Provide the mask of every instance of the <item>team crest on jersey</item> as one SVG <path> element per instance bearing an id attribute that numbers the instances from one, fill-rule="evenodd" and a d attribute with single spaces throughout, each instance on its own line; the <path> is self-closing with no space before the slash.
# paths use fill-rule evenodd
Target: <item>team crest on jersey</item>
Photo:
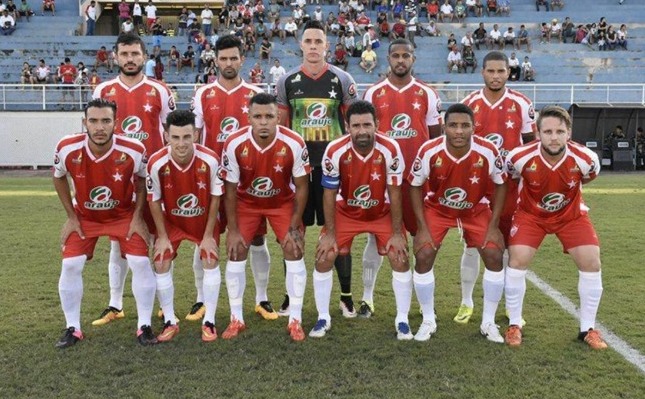
<path id="1" fill-rule="evenodd" d="M 127 137 L 143 141 L 149 138 L 149 133 L 141 131 L 143 124 L 142 120 L 136 116 L 128 116 L 121 122 L 121 129 L 126 136 Z"/>
<path id="2" fill-rule="evenodd" d="M 127 161 L 127 156 L 126 154 L 122 152 L 120 157 L 119 158 L 115 160 L 115 164 L 122 164 Z"/>
<path id="3" fill-rule="evenodd" d="M 580 172 L 580 170 L 577 164 L 576 163 L 574 167 L 570 169 L 570 173 L 576 173 Z"/>
<path id="4" fill-rule="evenodd" d="M 89 196 L 90 201 L 86 201 L 84 205 L 86 209 L 99 211 L 100 210 L 111 210 L 115 208 L 119 205 L 120 201 L 111 198 L 112 192 L 110 188 L 106 186 L 97 186 L 90 191 Z"/>
<path id="5" fill-rule="evenodd" d="M 537 170 L 537 165 L 535 161 L 535 159 L 530 166 L 527 169 L 528 172 L 536 172 Z"/>
<path id="6" fill-rule="evenodd" d="M 334 170 L 333 165 L 330 159 L 326 158 L 328 159 L 325 159 L 324 164 L 325 170 L 329 173 L 330 173 Z"/>
<path id="7" fill-rule="evenodd" d="M 395 172 L 399 169 L 399 159 L 398 157 L 394 157 L 390 166 L 390 169 Z"/>
<path id="8" fill-rule="evenodd" d="M 336 85 L 339 81 L 337 76 L 336 76 L 332 79 L 331 80 L 332 83 L 336 83 Z"/>
<path id="9" fill-rule="evenodd" d="M 298 73 L 291 81 L 291 83 L 296 83 L 301 82 L 301 78 L 302 79 L 300 74 Z"/>
<path id="10" fill-rule="evenodd" d="M 358 207 L 364 209 L 368 209 L 378 205 L 379 201 L 375 199 L 371 199 L 371 191 L 369 185 L 362 185 L 354 190 L 353 195 L 354 198 L 347 200 L 348 206 Z"/>
<path id="11" fill-rule="evenodd" d="M 392 130 L 388 131 L 387 134 L 390 137 L 394 139 L 401 138 L 411 138 L 417 136 L 417 131 L 413 129 L 409 129 L 411 124 L 412 120 L 410 116 L 404 113 L 399 113 L 392 118 L 391 122 L 391 126 Z"/>
<path id="12" fill-rule="evenodd" d="M 83 159 L 83 156 L 82 152 L 79 152 L 79 154 L 77 158 L 72 159 L 72 161 L 71 162 L 75 164 L 81 164 Z"/>
<path id="13" fill-rule="evenodd" d="M 171 209 L 171 214 L 175 216 L 184 217 L 197 217 L 203 215 L 205 212 L 205 207 L 199 206 L 199 201 L 197 196 L 192 193 L 191 193 L 180 196 L 176 202 L 177 208 Z"/>
<path id="14" fill-rule="evenodd" d="M 489 134 L 485 136 L 485 139 L 493 143 L 498 149 L 502 148 L 502 146 L 504 142 L 502 135 L 498 133 L 489 133 Z"/>
<path id="15" fill-rule="evenodd" d="M 350 152 L 347 157 L 343 162 L 345 164 L 350 164 L 352 161 L 352 156 L 351 152 Z"/>
<path id="16" fill-rule="evenodd" d="M 423 96 L 424 95 L 424 91 L 421 87 L 418 92 L 415 92 L 415 95 L 419 96 Z"/>
<path id="17" fill-rule="evenodd" d="M 116 95 L 116 91 L 114 87 L 112 87 L 110 91 L 105 94 L 106 98 L 107 97 L 115 96 Z"/>
<path id="18" fill-rule="evenodd" d="M 418 158 L 416 158 L 413 164 L 412 170 L 414 171 L 412 172 L 417 172 L 421 170 L 422 168 L 422 161 Z"/>
<path id="19" fill-rule="evenodd" d="M 233 117 L 225 117 L 220 124 L 220 132 L 217 136 L 217 142 L 225 142 L 229 135 L 239 129 L 239 123 L 237 119 Z"/>
<path id="20" fill-rule="evenodd" d="M 439 203 L 444 206 L 454 209 L 461 210 L 468 209 L 472 208 L 474 204 L 471 202 L 465 201 L 467 196 L 467 192 L 463 189 L 459 187 L 453 187 L 445 190 L 443 196 L 439 198 Z"/>
<path id="21" fill-rule="evenodd" d="M 306 163 L 310 162 L 309 161 L 309 157 L 307 148 L 304 148 L 301 154 L 301 160 Z"/>
<path id="22" fill-rule="evenodd" d="M 438 168 L 442 166 L 442 162 L 443 162 L 441 157 L 439 156 L 438 156 L 433 165 L 434 168 Z"/>
<path id="23" fill-rule="evenodd" d="M 243 150 L 240 156 L 243 157 L 248 157 L 248 148 L 246 145 L 243 149 Z"/>
<path id="24" fill-rule="evenodd" d="M 514 102 L 512 106 L 513 107 L 508 108 L 507 111 L 507 112 L 511 113 L 515 113 L 517 110 L 516 111 L 516 106 Z"/>
<path id="25" fill-rule="evenodd" d="M 170 175 L 170 169 L 168 165 L 167 164 L 163 172 L 162 173 L 163 176 L 167 176 Z"/>
<path id="26" fill-rule="evenodd" d="M 530 105 L 528 111 L 528 116 L 533 120 L 535 117 L 535 111 L 533 105 Z"/>
<path id="27" fill-rule="evenodd" d="M 373 164 L 381 164 L 383 161 L 383 156 L 384 155 L 380 154 L 379 155 L 373 162 Z"/>
<path id="28" fill-rule="evenodd" d="M 202 173 L 202 174 L 207 172 L 207 168 L 206 164 L 202 162 L 199 168 L 197 169 L 197 173 Z"/>
<path id="29" fill-rule="evenodd" d="M 267 198 L 272 197 L 277 195 L 282 191 L 278 188 L 274 190 L 272 180 L 268 177 L 261 176 L 254 179 L 252 183 L 251 182 L 251 187 L 247 188 L 246 192 L 251 195 L 260 198 Z"/>
<path id="30" fill-rule="evenodd" d="M 287 155 L 287 151 L 286 146 L 283 146 L 280 151 L 276 153 L 276 156 L 283 157 L 285 157 Z"/>
<path id="31" fill-rule="evenodd" d="M 570 203 L 570 199 L 565 199 L 565 195 L 560 193 L 549 193 L 543 197 L 541 201 L 538 205 L 540 208 L 548 212 L 556 212 L 560 210 Z"/>
<path id="32" fill-rule="evenodd" d="M 206 96 L 206 98 L 211 98 L 215 97 L 216 93 L 214 89 L 211 89 Z"/>
<path id="33" fill-rule="evenodd" d="M 480 111 L 480 109 L 479 105 L 476 105 L 474 109 L 473 108 L 473 113 L 476 114 Z"/>
<path id="34" fill-rule="evenodd" d="M 480 155 L 476 163 L 473 164 L 473 167 L 478 168 L 483 168 L 484 165 L 484 161 L 482 157 Z"/>
<path id="35" fill-rule="evenodd" d="M 327 106 L 320 102 L 312 102 L 306 109 L 306 114 L 307 118 L 301 120 L 301 128 L 319 128 L 331 125 L 333 121 L 331 118 L 327 117 Z"/>
<path id="36" fill-rule="evenodd" d="M 377 93 L 376 97 L 379 98 L 377 97 L 382 97 L 386 95 L 386 91 L 385 88 L 382 88 L 379 93 Z"/>
<path id="37" fill-rule="evenodd" d="M 152 87 L 150 91 L 146 93 L 146 95 L 152 97 L 156 97 L 157 93 L 156 95 L 156 89 Z"/>

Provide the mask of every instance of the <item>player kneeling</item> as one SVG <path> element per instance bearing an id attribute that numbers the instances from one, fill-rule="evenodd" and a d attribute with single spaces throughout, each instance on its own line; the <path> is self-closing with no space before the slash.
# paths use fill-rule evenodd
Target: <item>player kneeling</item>
<path id="1" fill-rule="evenodd" d="M 374 106 L 367 101 L 357 101 L 348 107 L 346 127 L 349 134 L 332 141 L 327 147 L 323 159 L 323 173 L 322 184 L 324 188 L 323 203 L 325 224 L 320 237 L 316 255 L 316 265 L 313 277 L 316 304 L 318 312 L 318 321 L 309 334 L 310 337 L 323 337 L 332 325 L 329 307 L 333 277 L 332 267 L 337 255 L 350 253 L 353 238 L 360 233 L 371 233 L 375 235 L 379 253 L 388 257 L 393 270 L 393 287 L 397 310 L 395 324 L 398 340 L 409 340 L 413 338 L 409 325 L 408 316 L 412 293 L 412 277 L 408 264 L 406 235 L 402 224 L 401 187 L 404 164 L 399 145 L 393 140 L 377 132 L 378 123 Z"/>
<path id="2" fill-rule="evenodd" d="M 220 165 L 218 154 L 195 142 L 197 137 L 194 115 L 190 111 L 178 110 L 170 113 L 166 121 L 167 131 L 163 134 L 168 145 L 151 156 L 148 165 L 148 178 L 147 182 L 148 200 L 157 231 L 157 237 L 154 248 L 154 265 L 156 272 L 158 298 L 165 315 L 165 322 L 163 330 L 158 337 L 159 342 L 171 341 L 180 332 L 174 316 L 174 289 L 171 269 L 171 263 L 182 240 L 190 240 L 198 245 L 204 273 L 203 283 L 205 312 L 202 324 L 202 340 L 206 342 L 214 341 L 218 336 L 214 324 L 221 279 L 220 270 L 218 266 L 218 249 L 219 231 L 216 227 L 218 210 L 220 197 L 223 193 L 223 183 L 218 174 Z"/>

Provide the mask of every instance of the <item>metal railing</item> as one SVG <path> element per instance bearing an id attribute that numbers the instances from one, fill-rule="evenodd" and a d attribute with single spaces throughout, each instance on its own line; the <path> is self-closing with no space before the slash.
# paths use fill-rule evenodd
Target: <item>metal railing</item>
<path id="1" fill-rule="evenodd" d="M 566 106 L 573 104 L 594 104 L 610 106 L 645 106 L 645 84 L 512 84 L 508 83 L 509 87 L 521 92 L 532 100 L 536 108 L 540 108 L 546 105 L 555 104 Z M 40 85 L 0 84 L 0 110 L 9 111 L 48 111 L 81 109 L 84 103 L 91 98 L 92 88 L 73 85 L 58 85 L 54 84 Z M 458 102 L 471 92 L 482 87 L 482 84 L 438 84 L 432 86 L 438 91 L 445 106 Z M 168 84 L 176 93 L 176 101 L 180 108 L 188 108 L 194 91 L 200 85 L 190 84 Z M 358 84 L 359 96 L 370 84 Z M 263 83 L 264 90 L 269 90 L 267 85 Z"/>

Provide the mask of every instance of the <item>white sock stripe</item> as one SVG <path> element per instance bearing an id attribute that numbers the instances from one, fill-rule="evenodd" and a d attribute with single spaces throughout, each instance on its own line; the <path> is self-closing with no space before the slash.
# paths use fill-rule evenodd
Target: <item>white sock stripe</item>
<path id="1" fill-rule="evenodd" d="M 502 281 L 503 282 L 505 277 L 504 272 L 503 270 L 498 272 L 493 271 L 486 269 L 484 271 L 483 278 L 489 281 L 494 282 L 498 282 Z"/>
<path id="2" fill-rule="evenodd" d="M 323 281 L 334 278 L 333 277 L 333 270 L 331 270 L 327 272 L 319 272 L 315 270 L 314 269 L 313 275 L 313 279 L 319 281 Z"/>
<path id="3" fill-rule="evenodd" d="M 415 283 L 420 284 L 430 284 L 434 282 L 435 280 L 433 270 L 432 268 L 429 272 L 422 274 L 419 273 L 415 271 L 413 273 L 413 279 Z"/>
<path id="4" fill-rule="evenodd" d="M 227 261 L 226 268 L 227 271 L 234 273 L 243 273 L 245 272 L 246 260 L 242 261 Z"/>
<path id="5" fill-rule="evenodd" d="M 394 279 L 401 282 L 406 283 L 411 281 L 413 276 L 412 277 L 412 272 L 409 270 L 405 272 L 400 272 L 392 271 L 392 275 L 393 279 Z"/>
<path id="6" fill-rule="evenodd" d="M 286 268 L 288 273 L 300 273 L 306 270 L 305 266 L 304 259 L 298 259 L 300 260 L 291 261 L 285 260 Z"/>

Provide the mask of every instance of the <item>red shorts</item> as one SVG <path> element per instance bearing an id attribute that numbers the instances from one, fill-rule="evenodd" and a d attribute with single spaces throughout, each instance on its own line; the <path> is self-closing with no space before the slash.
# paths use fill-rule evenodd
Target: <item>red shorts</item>
<path id="1" fill-rule="evenodd" d="M 227 224 L 227 219 L 223 201 L 220 201 L 220 206 L 218 212 L 218 224 L 219 234 L 224 234 L 226 230 Z M 254 237 L 263 236 L 267 235 L 267 225 L 266 218 L 263 218 L 259 227 Z"/>
<path id="2" fill-rule="evenodd" d="M 378 219 L 370 221 L 359 221 L 351 218 L 343 214 L 336 210 L 335 214 L 336 230 L 336 241 L 340 254 L 345 255 L 350 253 L 353 239 L 356 236 L 363 233 L 369 233 L 374 234 L 376 238 L 378 251 L 380 255 L 387 255 L 386 246 L 393 233 L 391 219 L 391 215 L 388 214 Z M 321 231 L 321 236 L 327 230 L 323 227 Z"/>
<path id="3" fill-rule="evenodd" d="M 569 249 L 584 245 L 592 245 L 599 246 L 599 241 L 594 228 L 587 214 L 585 213 L 575 219 L 560 223 L 548 223 L 534 216 L 519 210 L 515 214 L 513 220 L 513 225 L 509 241 L 509 245 L 525 245 L 537 249 L 547 234 L 555 234 L 562 244 L 565 254 Z"/>
<path id="4" fill-rule="evenodd" d="M 433 241 L 436 246 L 440 245 L 450 228 L 461 228 L 463 239 L 465 240 L 467 247 L 475 247 L 479 248 L 483 245 L 488 227 L 492 214 L 490 210 L 487 206 L 482 206 L 480 211 L 471 216 L 467 216 L 458 218 L 452 217 L 447 217 L 431 207 L 424 207 L 424 214 L 426 223 L 429 227 L 430 233 Z M 487 243 L 486 248 L 498 248 L 493 242 Z"/>
<path id="5" fill-rule="evenodd" d="M 123 219 L 109 223 L 84 220 L 79 218 L 82 229 L 85 235 L 84 241 L 75 231 L 69 236 L 62 248 L 62 254 L 63 258 L 68 258 L 77 256 L 86 255 L 88 260 L 92 258 L 95 247 L 99 237 L 108 235 L 111 239 L 119 242 L 122 258 L 125 254 L 139 256 L 148 256 L 148 247 L 144 239 L 137 234 L 133 235 L 130 240 L 126 240 L 130 225 L 131 219 Z"/>
<path id="6" fill-rule="evenodd" d="M 177 256 L 177 252 L 179 248 L 182 241 L 187 240 L 192 242 L 198 245 L 202 242 L 202 238 L 198 238 L 190 235 L 181 229 L 173 225 L 166 222 L 165 227 L 167 234 L 173 248 L 173 253 L 165 252 L 161 260 L 173 259 Z M 219 233 L 215 230 L 214 235 L 215 241 L 219 244 Z M 200 259 L 204 259 L 207 257 L 205 252 L 201 250 L 200 255 Z M 154 262 L 160 262 L 159 256 L 155 256 Z"/>
<path id="7" fill-rule="evenodd" d="M 146 22 L 148 29 L 150 29 L 152 25 L 156 22 L 156 18 L 146 18 Z"/>
<path id="8" fill-rule="evenodd" d="M 412 236 L 416 235 L 417 229 L 418 229 L 415 216 L 414 211 L 411 205 L 409 192 L 410 188 L 410 184 L 405 179 L 401 185 L 402 199 L 402 215 L 405 228 Z M 421 187 L 422 193 L 426 194 L 429 190 L 429 183 L 425 182 Z"/>
<path id="9" fill-rule="evenodd" d="M 289 202 L 278 208 L 261 208 L 249 205 L 242 202 L 238 202 L 237 207 L 237 220 L 239 230 L 244 240 L 248 244 L 260 232 L 264 223 L 264 234 L 266 234 L 266 221 L 268 221 L 276 236 L 278 242 L 282 243 L 289 231 L 290 223 L 294 206 L 293 202 Z"/>

